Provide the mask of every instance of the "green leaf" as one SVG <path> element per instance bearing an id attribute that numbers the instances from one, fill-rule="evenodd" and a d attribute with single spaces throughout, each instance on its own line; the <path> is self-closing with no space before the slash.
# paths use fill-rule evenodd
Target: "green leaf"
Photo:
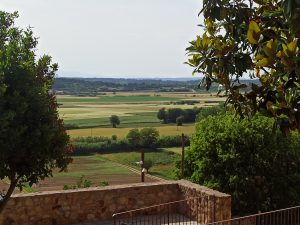
<path id="1" fill-rule="evenodd" d="M 248 30 L 247 35 L 247 37 L 249 41 L 252 45 L 257 44 L 258 44 L 259 36 L 260 29 L 258 25 L 255 21 L 250 21 Z"/>
<path id="2" fill-rule="evenodd" d="M 269 59 L 268 58 L 264 58 L 260 60 L 255 64 L 258 66 L 265 67 L 269 65 L 270 63 Z"/>

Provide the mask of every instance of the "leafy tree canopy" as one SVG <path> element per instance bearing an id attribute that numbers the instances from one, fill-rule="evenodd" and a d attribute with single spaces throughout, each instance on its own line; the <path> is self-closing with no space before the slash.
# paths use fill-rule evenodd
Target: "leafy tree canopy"
<path id="1" fill-rule="evenodd" d="M 110 121 L 114 129 L 115 127 L 116 129 L 116 126 L 120 124 L 120 120 L 118 116 L 117 115 L 113 115 L 110 117 Z"/>
<path id="2" fill-rule="evenodd" d="M 221 83 L 228 92 L 228 103 L 232 104 L 238 114 L 242 116 L 251 116 L 258 111 L 268 116 L 276 118 L 277 123 L 286 134 L 292 129 L 296 129 L 300 132 L 300 52 L 299 48 L 300 26 L 300 2 L 293 0 L 203 0 L 203 6 L 199 14 L 204 15 L 203 33 L 196 38 L 187 49 L 189 56 L 188 64 L 194 67 L 194 73 L 204 73 L 203 83 L 208 90 L 213 82 Z M 246 75 L 258 79 L 261 84 L 240 84 L 239 80 Z M 245 88 L 250 88 L 250 91 L 244 92 Z"/>
<path id="3" fill-rule="evenodd" d="M 159 136 L 159 131 L 155 128 L 147 127 L 140 130 L 140 141 L 141 147 L 146 148 L 155 148 L 157 147 L 157 143 Z"/>
<path id="4" fill-rule="evenodd" d="M 248 213 L 256 213 L 260 210 L 263 211 L 281 208 L 300 204 L 300 142 L 299 135 L 294 133 L 288 137 L 283 137 L 279 129 L 274 132 L 272 124 L 274 119 L 261 116 L 255 116 L 250 120 L 237 121 L 235 117 L 229 114 L 225 115 L 210 116 L 198 122 L 196 126 L 196 133 L 191 139 L 190 151 L 187 151 L 185 162 L 185 176 L 192 181 L 229 194 L 232 196 L 232 207 L 234 215 Z"/>
<path id="5" fill-rule="evenodd" d="M 14 22 L 18 15 L 17 13 L 7 13 L 0 10 L 0 150 L 0 179 L 8 178 L 10 181 L 10 186 L 7 192 L 2 194 L 2 199 L 0 205 L 0 213 L 17 185 L 20 189 L 26 182 L 30 185 L 36 183 L 40 180 L 52 175 L 52 169 L 57 167 L 64 171 L 71 160 L 70 156 L 71 148 L 68 144 L 69 138 L 64 128 L 63 123 L 58 114 L 56 98 L 50 91 L 55 73 L 58 67 L 57 64 L 51 64 L 51 56 L 45 55 L 36 60 L 36 53 L 37 39 L 33 37 L 32 29 L 28 28 L 24 30 L 15 26 Z"/>

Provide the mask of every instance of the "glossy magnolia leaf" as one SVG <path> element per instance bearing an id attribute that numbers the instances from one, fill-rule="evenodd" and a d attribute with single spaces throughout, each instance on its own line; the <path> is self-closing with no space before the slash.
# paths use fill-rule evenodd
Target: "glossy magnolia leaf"
<path id="1" fill-rule="evenodd" d="M 269 40 L 265 46 L 263 48 L 264 53 L 269 57 L 275 57 L 276 51 L 275 49 L 276 47 L 275 43 L 273 39 Z"/>
<path id="2" fill-rule="evenodd" d="M 202 39 L 202 45 L 205 50 L 208 46 L 210 42 L 210 40 L 208 36 L 206 34 L 205 32 Z"/>
<path id="3" fill-rule="evenodd" d="M 271 63 L 269 59 L 270 58 L 264 58 L 260 60 L 255 64 L 258 66 L 262 67 L 266 67 L 270 65 Z"/>
<path id="4" fill-rule="evenodd" d="M 290 42 L 287 47 L 289 51 L 293 54 L 295 54 L 297 46 L 297 40 L 293 40 L 295 41 Z"/>
<path id="5" fill-rule="evenodd" d="M 201 39 L 200 36 L 197 36 L 196 43 L 196 47 L 199 48 L 200 48 L 201 43 Z"/>
<path id="6" fill-rule="evenodd" d="M 247 35 L 247 37 L 249 41 L 252 45 L 257 44 L 258 44 L 259 36 L 260 29 L 258 25 L 255 21 L 250 21 L 248 30 Z"/>
<path id="7" fill-rule="evenodd" d="M 257 61 L 263 59 L 265 57 L 263 55 L 259 54 L 255 56 L 255 58 Z"/>

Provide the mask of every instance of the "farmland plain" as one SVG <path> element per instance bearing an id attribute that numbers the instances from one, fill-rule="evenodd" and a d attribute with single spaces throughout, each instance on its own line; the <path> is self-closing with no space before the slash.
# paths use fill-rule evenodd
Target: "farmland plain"
<path id="1" fill-rule="evenodd" d="M 207 107 L 212 106 L 224 101 L 224 98 L 220 98 L 209 94 L 187 93 L 176 93 L 136 92 L 121 92 L 119 93 L 106 93 L 103 95 L 94 97 L 72 96 L 61 95 L 57 96 L 60 116 L 66 125 L 73 125 L 77 129 L 71 129 L 67 131 L 72 138 L 80 136 L 103 136 L 110 137 L 117 134 L 118 139 L 126 136 L 129 130 L 133 128 L 154 127 L 158 130 L 161 136 L 186 134 L 191 136 L 194 131 L 194 124 L 184 124 L 178 127 L 174 124 L 163 125 L 156 117 L 158 110 L 163 107 L 167 108 L 179 108 L 186 109 L 196 107 Z M 70 165 L 67 172 L 59 173 L 56 170 L 51 178 L 47 178 L 33 187 L 25 187 L 24 190 L 28 192 L 35 191 L 58 190 L 62 190 L 64 185 L 74 186 L 82 176 L 92 182 L 92 186 L 99 186 L 103 182 L 107 182 L 111 185 L 116 184 L 135 183 L 140 181 L 140 175 L 121 165 L 122 164 L 138 169 L 134 162 L 139 161 L 140 153 L 135 151 L 130 152 L 125 152 L 106 154 L 100 154 L 85 156 L 76 156 Z M 180 159 L 181 148 L 165 148 L 158 151 L 145 153 L 145 158 L 153 161 L 153 165 L 150 169 L 150 174 L 168 179 L 174 179 L 175 162 Z M 117 128 L 112 128 L 108 118 L 112 115 L 118 115 L 120 119 L 121 123 Z M 7 188 L 7 182 L 1 182 L 0 188 Z M 146 178 L 147 183 L 155 181 L 150 178 Z"/>

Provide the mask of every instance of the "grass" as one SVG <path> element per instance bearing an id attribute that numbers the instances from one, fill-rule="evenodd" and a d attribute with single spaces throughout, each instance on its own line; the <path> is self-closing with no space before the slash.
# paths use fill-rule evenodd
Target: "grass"
<path id="1" fill-rule="evenodd" d="M 54 170 L 53 177 L 47 178 L 39 183 L 38 185 L 31 187 L 26 184 L 22 191 L 27 193 L 39 191 L 62 190 L 64 185 L 74 186 L 82 176 L 86 179 L 92 182 L 92 186 L 101 186 L 101 182 L 107 182 L 111 185 L 118 184 L 135 183 L 140 182 L 140 175 L 132 172 L 130 169 L 122 167 L 115 163 L 116 162 L 134 167 L 139 168 L 134 162 L 140 161 L 140 152 L 125 152 L 127 153 L 98 154 L 87 156 L 79 156 L 73 157 L 73 163 L 70 164 L 67 172 L 60 172 Z M 180 160 L 180 155 L 176 153 L 176 148 L 166 148 L 154 151 L 145 152 L 145 159 L 151 159 L 154 165 L 150 169 L 149 174 L 161 177 L 165 179 L 175 179 L 174 173 L 176 161 Z M 3 189 L 7 188 L 9 183 L 7 179 L 0 183 L 0 188 Z M 146 182 L 153 182 L 153 180 L 146 178 Z"/>
<path id="2" fill-rule="evenodd" d="M 166 179 L 175 179 L 175 173 L 174 175 L 175 165 L 176 161 L 180 160 L 180 155 L 176 154 L 176 153 L 164 150 L 159 150 L 155 151 L 145 152 L 145 160 L 150 160 L 153 162 L 153 166 L 150 168 L 149 173 Z M 99 156 L 105 159 L 110 160 L 138 168 L 140 167 L 138 166 L 134 163 L 140 161 L 140 152 L 128 152 L 124 153 L 118 153 L 106 154 Z"/>
<path id="3" fill-rule="evenodd" d="M 100 186 L 103 181 L 107 182 L 111 185 L 121 184 L 136 183 L 140 181 L 140 175 L 135 173 L 128 169 L 118 165 L 97 155 L 93 155 L 91 156 L 79 156 L 73 157 L 73 163 L 70 164 L 67 172 L 62 172 L 54 171 L 53 177 L 47 178 L 39 183 L 38 185 L 31 188 L 28 186 L 25 187 L 24 192 L 44 191 L 55 190 L 63 190 L 63 185 L 74 186 L 82 176 L 86 179 L 92 182 L 92 186 Z M 0 186 L 2 188 L 7 188 L 7 184 L 2 183 Z M 154 180 L 148 179 L 148 182 Z"/>
<path id="4" fill-rule="evenodd" d="M 124 138 L 128 134 L 129 130 L 140 126 L 135 126 L 137 127 L 117 128 L 94 128 L 80 129 L 68 130 L 68 134 L 72 137 L 85 136 L 103 136 L 110 137 L 113 135 L 117 135 L 118 138 Z M 161 136 L 174 135 L 180 135 L 183 133 L 187 135 L 191 135 L 193 134 L 195 129 L 193 124 L 188 124 L 190 125 L 186 125 L 177 127 L 176 125 L 160 126 L 154 126 L 159 132 Z M 147 123 L 142 125 L 147 126 Z"/>
<path id="5" fill-rule="evenodd" d="M 164 148 L 163 151 L 166 151 L 173 152 L 180 155 L 182 154 L 182 147 L 171 147 L 167 148 Z"/>
<path id="6" fill-rule="evenodd" d="M 134 113 L 127 116 L 119 116 L 121 123 L 118 127 L 128 127 L 132 126 L 137 125 L 148 124 L 159 124 L 160 122 L 156 117 L 156 113 L 154 112 L 148 112 L 144 113 Z M 69 124 L 76 125 L 81 128 L 94 127 L 111 127 L 111 124 L 109 120 L 109 117 L 103 117 L 101 118 L 95 118 L 75 119 L 65 119 L 65 124 Z"/>

